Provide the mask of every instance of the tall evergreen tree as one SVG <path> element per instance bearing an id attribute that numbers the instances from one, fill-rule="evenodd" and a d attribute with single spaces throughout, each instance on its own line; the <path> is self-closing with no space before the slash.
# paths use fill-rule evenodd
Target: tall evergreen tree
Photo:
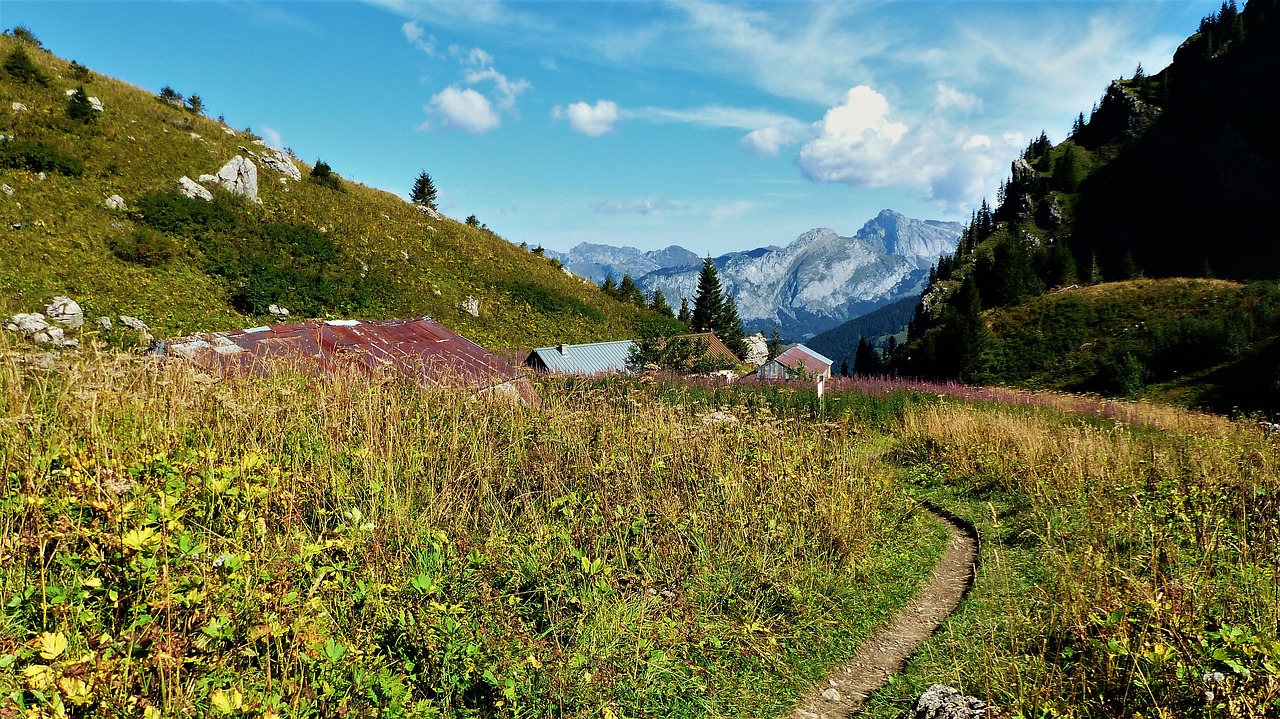
<path id="1" fill-rule="evenodd" d="M 655 288 L 649 301 L 648 307 L 652 310 L 668 317 L 675 317 L 675 313 L 670 306 L 667 301 L 664 294 L 660 288 Z"/>
<path id="2" fill-rule="evenodd" d="M 644 295 L 635 283 L 631 274 L 627 271 L 618 286 L 617 295 L 621 300 L 640 307 L 646 307 Z"/>
<path id="3" fill-rule="evenodd" d="M 867 340 L 865 336 L 861 336 L 855 352 L 855 359 L 853 368 L 854 374 L 866 376 L 878 374 L 882 372 L 881 360 L 873 344 Z"/>
<path id="4" fill-rule="evenodd" d="M 86 123 L 96 120 L 97 112 L 89 100 L 87 95 L 83 86 L 79 86 L 70 96 L 67 102 L 66 111 L 67 116 L 71 119 Z"/>
<path id="5" fill-rule="evenodd" d="M 745 357 L 747 350 L 745 330 L 736 309 L 736 304 L 731 294 L 726 291 L 722 297 L 721 310 L 716 319 L 714 331 L 719 339 L 736 355 L 740 358 Z"/>
<path id="6" fill-rule="evenodd" d="M 427 206 L 432 209 L 437 209 L 437 190 L 434 185 L 431 178 L 427 172 L 422 171 L 415 180 L 411 195 L 411 199 L 415 204 Z"/>
<path id="7" fill-rule="evenodd" d="M 722 313 L 723 299 L 723 292 L 713 260 L 707 256 L 699 276 L 698 287 L 694 300 L 691 321 L 691 329 L 696 332 L 716 331 L 716 322 Z"/>
<path id="8" fill-rule="evenodd" d="M 692 328 L 692 312 L 690 308 L 689 302 L 687 297 L 681 297 L 681 307 L 677 315 L 677 320 L 687 327 Z"/>
<path id="9" fill-rule="evenodd" d="M 776 322 L 773 327 L 767 343 L 768 357 L 768 361 L 776 358 L 783 350 L 783 343 L 781 338 L 779 325 Z"/>
<path id="10" fill-rule="evenodd" d="M 616 298 L 618 297 L 618 286 L 612 275 L 613 274 L 608 274 L 603 282 L 601 286 L 602 291 L 608 296 Z"/>

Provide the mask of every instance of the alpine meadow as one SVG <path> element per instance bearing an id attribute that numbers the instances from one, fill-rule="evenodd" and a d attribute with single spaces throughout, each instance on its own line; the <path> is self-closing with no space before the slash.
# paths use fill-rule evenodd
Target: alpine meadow
<path id="1" fill-rule="evenodd" d="M 1262 719 L 1280 717 L 1280 248 L 1270 213 L 1280 161 L 1268 103 L 1280 71 L 1280 0 L 1226 1 L 1180 31 L 1192 6 L 1038 3 L 561 3 L 153 3 L 136 22 L 149 33 L 185 17 L 193 37 L 275 32 L 280 48 L 255 48 L 261 73 L 287 88 L 299 41 L 313 48 L 307 78 L 342 92 L 301 123 L 235 128 L 220 112 L 232 87 L 260 100 L 258 77 L 196 87 L 175 60 L 169 85 L 147 89 L 107 75 L 154 48 L 69 48 L 79 25 L 125 5 L 64 3 L 86 19 L 50 20 L 40 3 L 6 1 L 0 61 L 0 719 L 427 717 L 480 718 Z M 1020 117 L 977 69 L 1025 64 L 1045 74 L 1020 102 L 1073 91 L 1081 73 L 1138 47 L 1166 66 L 1114 79 L 1060 142 L 996 127 Z M 1057 67 L 1002 29 L 1029 27 L 1013 11 L 1088 28 Z M 407 120 L 388 84 L 401 57 L 415 58 L 407 82 L 427 98 Z M 980 43 L 961 11 L 989 22 L 1008 47 Z M 295 153 L 281 136 L 315 139 L 332 131 L 342 142 Z M 902 20 L 901 46 L 854 31 Z M 345 83 L 376 48 L 387 74 Z M 351 46 L 322 45 L 340 27 Z"/>

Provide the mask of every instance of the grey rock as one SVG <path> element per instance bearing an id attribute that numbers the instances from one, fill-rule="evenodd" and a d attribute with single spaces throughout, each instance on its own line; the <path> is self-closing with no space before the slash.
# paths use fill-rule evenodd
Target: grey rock
<path id="1" fill-rule="evenodd" d="M 437 220 L 442 219 L 441 215 L 436 211 L 430 207 L 425 205 L 416 205 L 417 211 L 430 217 Z"/>
<path id="2" fill-rule="evenodd" d="M 1034 182 L 1036 175 L 1035 171 L 1027 161 L 1021 157 L 1011 163 L 1011 176 L 1012 184 L 1020 186 L 1029 184 Z"/>
<path id="3" fill-rule="evenodd" d="M 126 210 L 126 204 L 123 198 L 116 193 L 105 199 L 104 205 L 109 209 L 118 210 Z"/>
<path id="4" fill-rule="evenodd" d="M 965 695 L 950 687 L 936 684 L 929 687 L 916 701 L 906 714 L 904 719 L 993 719 L 1002 715 L 998 709 L 975 697 Z"/>
<path id="5" fill-rule="evenodd" d="M 221 168 L 216 174 L 217 180 L 222 187 L 234 194 L 253 200 L 258 199 L 257 169 L 253 162 L 240 155 L 236 155 Z"/>
<path id="6" fill-rule="evenodd" d="M 761 331 L 746 337 L 747 353 L 743 360 L 757 367 L 764 364 L 768 359 L 768 342 Z"/>
<path id="7" fill-rule="evenodd" d="M 100 112 L 104 112 L 104 107 L 102 103 L 99 98 L 95 97 L 89 97 L 88 100 L 93 110 Z"/>
<path id="8" fill-rule="evenodd" d="M 840 702 L 842 698 L 841 694 L 834 688 L 827 688 L 821 694 L 822 698 L 830 702 Z"/>
<path id="9" fill-rule="evenodd" d="M 274 304 L 268 306 L 268 313 L 278 319 L 286 319 L 292 313 L 288 309 L 282 306 Z"/>
<path id="10" fill-rule="evenodd" d="M 82 308 L 75 300 L 65 296 L 56 296 L 45 306 L 45 315 L 51 320 L 71 329 L 77 329 L 83 326 L 84 316 Z"/>
<path id="11" fill-rule="evenodd" d="M 120 315 L 119 318 L 120 322 L 127 327 L 142 332 L 149 332 L 150 328 L 146 323 L 134 317 L 130 316 Z"/>
<path id="12" fill-rule="evenodd" d="M 186 196 L 193 199 L 200 199 L 209 202 L 213 201 L 213 196 L 211 192 L 186 176 L 182 176 L 178 181 L 179 191 Z"/>
<path id="13" fill-rule="evenodd" d="M 100 328 L 104 331 L 111 331 L 114 325 L 112 321 L 108 316 L 102 316 L 98 318 L 97 322 Z"/>
<path id="14" fill-rule="evenodd" d="M 19 313 L 6 320 L 3 325 L 5 330 L 21 334 L 37 344 L 61 347 L 73 347 L 78 346 L 77 340 L 69 340 L 65 338 L 64 330 L 49 323 L 42 313 Z"/>
<path id="15" fill-rule="evenodd" d="M 20 102 L 12 102 L 11 109 L 15 112 L 23 112 L 28 111 L 28 107 L 24 104 Z"/>
<path id="16" fill-rule="evenodd" d="M 13 196 L 16 192 L 14 188 L 6 183 L 0 185 L 0 192 L 2 192 L 7 196 Z"/>
<path id="17" fill-rule="evenodd" d="M 478 300 L 470 295 L 458 304 L 458 309 L 468 315 L 478 318 L 480 315 L 480 305 Z"/>
<path id="18" fill-rule="evenodd" d="M 279 150 L 269 149 L 259 157 L 264 165 L 282 174 L 286 177 L 295 181 L 300 181 L 302 177 L 300 170 L 294 165 L 290 157 L 285 153 Z"/>

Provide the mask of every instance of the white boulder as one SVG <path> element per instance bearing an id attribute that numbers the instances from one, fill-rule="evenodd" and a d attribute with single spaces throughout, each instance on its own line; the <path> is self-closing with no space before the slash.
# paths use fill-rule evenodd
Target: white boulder
<path id="1" fill-rule="evenodd" d="M 206 201 L 213 201 L 213 196 L 211 192 L 186 176 L 182 176 L 178 181 L 179 191 L 186 196 L 193 199 L 200 199 Z"/>
<path id="2" fill-rule="evenodd" d="M 126 204 L 123 198 L 116 193 L 105 199 L 104 205 L 109 209 L 118 210 L 126 210 Z"/>
<path id="3" fill-rule="evenodd" d="M 49 319 L 71 329 L 78 329 L 83 325 L 84 317 L 83 310 L 75 300 L 65 296 L 56 296 L 45 306 L 45 314 Z"/>
<path id="4" fill-rule="evenodd" d="M 249 160 L 240 155 L 236 155 L 221 168 L 216 174 L 219 184 L 230 192 L 244 197 L 251 200 L 256 200 L 258 196 L 257 167 Z"/>
<path id="5" fill-rule="evenodd" d="M 23 112 L 28 111 L 28 107 L 24 104 L 20 102 L 12 102 L 11 109 L 15 112 Z"/>
<path id="6" fill-rule="evenodd" d="M 479 318 L 480 314 L 480 304 L 478 299 L 472 296 L 469 296 L 458 304 L 458 309 L 463 312 L 473 317 Z"/>
<path id="7" fill-rule="evenodd" d="M 294 165 L 290 157 L 285 153 L 279 150 L 271 149 L 260 155 L 259 159 L 268 167 L 278 172 L 295 181 L 300 181 L 302 177 L 300 170 Z"/>
<path id="8" fill-rule="evenodd" d="M 19 333 L 37 343 L 63 347 L 74 347 L 78 345 L 78 341 L 66 339 L 62 328 L 51 325 L 46 319 L 44 315 L 39 313 L 19 313 L 6 320 L 3 327 L 7 330 Z"/>
<path id="9" fill-rule="evenodd" d="M 282 320 L 288 318 L 291 313 L 288 309 L 282 306 L 274 304 L 268 306 L 268 313 L 274 317 Z"/>

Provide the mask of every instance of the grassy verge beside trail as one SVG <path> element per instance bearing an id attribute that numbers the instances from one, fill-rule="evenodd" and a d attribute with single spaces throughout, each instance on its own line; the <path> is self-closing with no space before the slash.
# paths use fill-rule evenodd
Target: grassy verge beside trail
<path id="1" fill-rule="evenodd" d="M 947 683 L 991 700 L 1023 717 L 1280 717 L 1280 441 L 1253 428 L 1186 412 L 1174 419 L 1163 409 L 1150 419 L 1162 429 L 1078 419 L 1052 411 L 946 403 L 907 412 L 898 456 L 912 491 L 975 523 L 984 540 L 977 581 L 969 597 L 898 678 L 876 696 L 866 716 L 897 717 L 909 701 L 931 683 Z"/>
<path id="2" fill-rule="evenodd" d="M 821 424 L 760 404 L 730 403 L 736 423 L 703 422 L 706 407 L 645 383 L 546 383 L 539 410 L 483 401 L 463 392 L 423 391 L 386 378 L 340 377 L 319 380 L 285 370 L 270 379 L 215 379 L 182 365 L 88 351 L 64 354 L 51 372 L 17 362 L 16 353 L 0 350 L 0 715 L 96 717 L 521 716 L 681 717 L 778 715 L 832 663 L 844 659 L 924 583 L 946 540 L 877 461 L 886 443 L 851 417 Z"/>

